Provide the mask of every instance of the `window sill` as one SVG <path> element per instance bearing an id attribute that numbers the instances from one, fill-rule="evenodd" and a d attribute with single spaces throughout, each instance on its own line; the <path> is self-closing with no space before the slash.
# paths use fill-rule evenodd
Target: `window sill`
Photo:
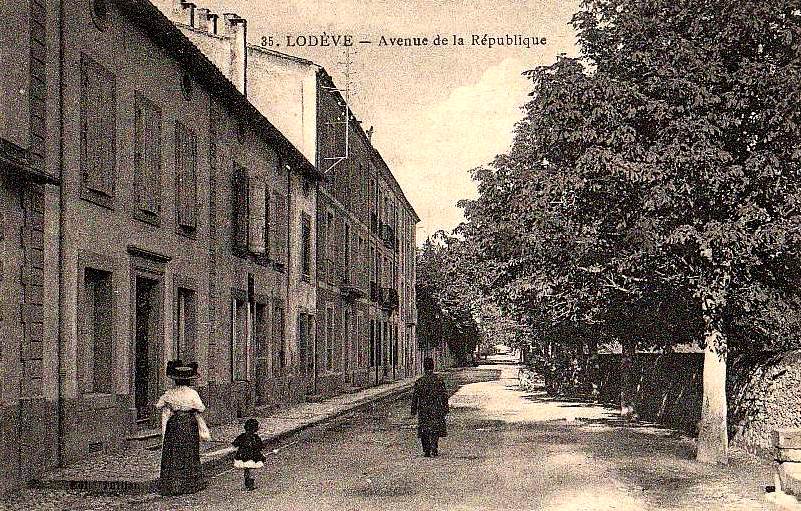
<path id="1" fill-rule="evenodd" d="M 176 231 L 179 235 L 195 240 L 197 239 L 197 229 L 192 227 L 188 227 L 179 225 L 176 227 Z"/>
<path id="2" fill-rule="evenodd" d="M 82 394 L 81 395 L 80 400 L 83 408 L 96 409 L 104 409 L 113 408 L 115 405 L 115 395 L 111 393 L 91 392 L 87 392 Z"/>
<path id="3" fill-rule="evenodd" d="M 110 210 L 114 211 L 114 195 L 96 191 L 84 186 L 83 186 L 80 194 L 80 198 L 86 201 Z"/>
<path id="4" fill-rule="evenodd" d="M 136 208 L 133 213 L 133 218 L 137 220 L 152 226 L 157 227 L 161 227 L 161 220 L 159 214 Z"/>

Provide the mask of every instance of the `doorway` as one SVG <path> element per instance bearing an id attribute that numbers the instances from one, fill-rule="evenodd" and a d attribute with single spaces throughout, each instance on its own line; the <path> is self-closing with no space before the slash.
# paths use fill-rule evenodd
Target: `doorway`
<path id="1" fill-rule="evenodd" d="M 155 405 L 160 388 L 160 378 L 161 366 L 160 361 L 161 347 L 158 334 L 161 314 L 159 284 L 158 280 L 137 276 L 135 280 L 135 367 L 134 382 L 136 417 L 137 423 L 149 427 L 157 427 Z"/>

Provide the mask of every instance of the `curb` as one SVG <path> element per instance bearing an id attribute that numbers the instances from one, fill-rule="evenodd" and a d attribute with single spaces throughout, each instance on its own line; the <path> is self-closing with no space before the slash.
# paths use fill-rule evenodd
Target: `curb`
<path id="1" fill-rule="evenodd" d="M 29 482 L 29 487 L 39 489 L 64 490 L 76 490 L 91 494 L 108 494 L 117 495 L 121 494 L 138 495 L 158 492 L 159 479 L 155 478 L 146 480 L 36 480 Z M 293 436 L 305 430 L 325 424 L 345 415 L 363 410 L 371 405 L 386 401 L 397 401 L 413 389 L 413 381 L 403 386 L 387 390 L 355 402 L 350 406 L 326 415 L 321 416 L 287 430 L 264 439 L 265 447 L 277 445 L 281 441 Z M 215 477 L 229 468 L 233 464 L 234 450 L 205 461 L 201 460 L 201 466 L 206 478 Z"/>

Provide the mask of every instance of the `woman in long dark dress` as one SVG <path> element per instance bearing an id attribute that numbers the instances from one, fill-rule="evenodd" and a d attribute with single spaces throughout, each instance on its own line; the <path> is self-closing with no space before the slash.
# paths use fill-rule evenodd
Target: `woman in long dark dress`
<path id="1" fill-rule="evenodd" d="M 200 438 L 208 440 L 210 436 L 206 424 L 200 414 L 205 411 L 205 406 L 196 391 L 189 386 L 193 380 L 197 378 L 197 363 L 183 364 L 179 359 L 167 363 L 167 376 L 175 381 L 175 387 L 166 391 L 159 400 L 156 406 L 162 410 L 162 428 L 163 438 L 159 493 L 163 495 L 177 495 L 197 492 L 205 487 L 200 460 Z"/>

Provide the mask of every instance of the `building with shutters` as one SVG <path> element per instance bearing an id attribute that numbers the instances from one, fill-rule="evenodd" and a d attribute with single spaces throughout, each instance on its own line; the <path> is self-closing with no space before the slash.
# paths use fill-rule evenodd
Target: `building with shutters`
<path id="1" fill-rule="evenodd" d="M 168 384 L 163 369 L 172 357 L 199 362 L 198 388 L 208 406 L 211 423 L 251 414 L 256 406 L 302 399 L 307 386 L 291 318 L 300 311 L 313 315 L 316 299 L 313 279 L 316 189 L 320 176 L 314 165 L 244 97 L 242 83 L 237 87 L 151 3 L 134 0 L 59 2 L 15 0 L 14 16 L 3 17 L 4 58 L 13 59 L 4 69 L 0 156 L 0 247 L 3 253 L 0 290 L 0 453 L 9 461 L 0 475 L 0 492 L 35 478 L 42 470 L 161 433 L 155 403 Z M 241 21 L 226 17 L 220 23 L 234 37 Z"/>
<path id="2" fill-rule="evenodd" d="M 200 374 L 197 387 L 209 409 L 210 423 L 252 414 L 257 407 L 300 400 L 415 374 L 421 365 L 414 341 L 414 234 L 417 217 L 391 173 L 321 66 L 246 44 L 247 21 L 233 14 L 220 16 L 182 1 L 159 7 L 142 0 L 88 0 L 84 2 L 12 0 L 12 8 L 2 20 L 3 77 L 0 134 L 0 452 L 14 469 L 0 472 L 0 492 L 29 481 L 46 469 L 160 434 L 155 401 L 168 384 L 163 374 L 167 359 L 197 360 Z M 342 152 L 344 132 L 333 127 L 347 113 L 350 156 L 332 167 L 328 163 Z"/>
<path id="3" fill-rule="evenodd" d="M 156 0 L 156 4 L 233 83 L 240 83 L 250 102 L 293 142 L 324 176 L 316 193 L 316 208 L 292 217 L 301 240 L 317 238 L 308 260 L 316 263 L 290 275 L 301 275 L 317 286 L 314 296 L 296 288 L 292 294 L 300 300 L 291 318 L 301 371 L 305 373 L 308 396 L 328 395 L 348 389 L 418 374 L 422 357 L 417 347 L 414 264 L 416 223 L 420 221 L 381 155 L 374 147 L 325 69 L 310 61 L 273 51 L 247 41 L 246 20 L 232 13 L 220 16 L 196 4 L 178 0 Z M 228 30 L 221 20 L 237 20 L 237 30 Z"/>

